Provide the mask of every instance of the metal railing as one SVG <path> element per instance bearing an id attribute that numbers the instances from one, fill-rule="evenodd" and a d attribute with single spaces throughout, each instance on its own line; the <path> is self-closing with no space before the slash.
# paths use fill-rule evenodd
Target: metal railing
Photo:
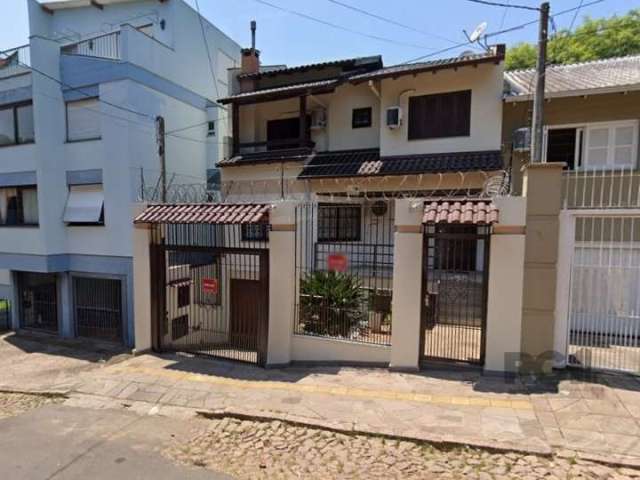
<path id="1" fill-rule="evenodd" d="M 76 55 L 80 55 L 111 59 L 120 59 L 120 32 L 116 31 L 87 39 L 68 45 L 63 46 L 61 50 L 63 54 Z"/>
<path id="2" fill-rule="evenodd" d="M 7 330 L 10 328 L 11 322 L 11 311 L 10 304 L 9 300 L 5 299 L 0 299 L 0 331 Z"/>
<path id="3" fill-rule="evenodd" d="M 28 72 L 30 71 L 31 60 L 30 55 L 30 44 L 22 46 L 0 52 L 0 78 L 4 78 Z"/>
<path id="4" fill-rule="evenodd" d="M 563 207 L 569 209 L 607 209 L 640 208 L 640 171 L 630 167 L 611 170 L 597 170 L 567 171 L 563 173 L 562 189 Z"/>

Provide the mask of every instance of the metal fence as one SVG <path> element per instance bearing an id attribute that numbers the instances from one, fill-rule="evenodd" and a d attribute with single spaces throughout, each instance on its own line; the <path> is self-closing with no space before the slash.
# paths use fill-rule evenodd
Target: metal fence
<path id="1" fill-rule="evenodd" d="M 30 54 L 30 44 L 22 46 L 0 52 L 0 78 L 4 78 L 23 73 L 29 72 L 31 63 Z"/>
<path id="2" fill-rule="evenodd" d="M 490 227 L 471 225 L 425 225 L 423 268 L 423 327 L 422 350 L 424 358 L 480 364 L 484 361 L 484 340 L 486 328 Z"/>
<path id="3" fill-rule="evenodd" d="M 18 277 L 20 304 L 21 327 L 26 328 L 54 332 L 58 332 L 57 278 L 55 274 L 48 274 L 25 272 L 19 272 Z"/>
<path id="4" fill-rule="evenodd" d="M 640 208 L 640 172 L 635 168 L 619 168 L 610 170 L 564 171 L 562 185 L 563 204 L 566 209 L 605 209 Z"/>
<path id="5" fill-rule="evenodd" d="M 76 332 L 77 336 L 117 342 L 123 342 L 122 288 L 121 280 L 89 277 L 73 276 L 73 294 Z"/>
<path id="6" fill-rule="evenodd" d="M 330 338 L 382 345 L 391 345 L 391 303 L 393 288 L 393 261 L 394 205 L 393 200 L 362 200 L 339 203 L 308 203 L 298 205 L 296 209 L 296 318 L 294 330 L 295 334 Z"/>
<path id="7" fill-rule="evenodd" d="M 268 225 L 163 224 L 153 226 L 151 251 L 155 348 L 165 351 L 179 351 L 264 365 L 266 360 L 268 321 Z"/>
<path id="8" fill-rule="evenodd" d="M 112 59 L 120 59 L 120 32 L 116 31 L 98 36 L 68 45 L 63 46 L 61 49 L 62 53 L 73 55 L 81 55 Z"/>
<path id="9" fill-rule="evenodd" d="M 9 299 L 0 299 L 0 331 L 10 329 L 11 325 L 11 305 Z"/>

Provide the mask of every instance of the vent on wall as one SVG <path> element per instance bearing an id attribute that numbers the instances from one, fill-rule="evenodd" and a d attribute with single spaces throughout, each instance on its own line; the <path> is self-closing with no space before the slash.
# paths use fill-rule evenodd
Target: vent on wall
<path id="1" fill-rule="evenodd" d="M 531 146 L 531 129 L 528 127 L 525 127 L 514 130 L 512 139 L 513 145 L 513 150 L 518 152 L 522 152 L 529 151 Z"/>

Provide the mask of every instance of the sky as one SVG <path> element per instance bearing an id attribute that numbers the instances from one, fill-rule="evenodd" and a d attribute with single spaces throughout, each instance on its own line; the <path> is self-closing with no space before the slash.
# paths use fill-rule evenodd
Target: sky
<path id="1" fill-rule="evenodd" d="M 470 47 L 462 47 L 440 53 L 438 51 L 466 41 L 462 30 L 472 31 L 480 22 L 488 22 L 487 32 L 494 32 L 534 20 L 538 17 L 538 12 L 523 9 L 496 7 L 474 3 L 468 0 L 198 0 L 203 15 L 224 32 L 243 46 L 249 46 L 250 40 L 249 22 L 254 18 L 257 22 L 257 46 L 262 52 L 262 63 L 295 65 L 350 57 L 381 54 L 386 65 L 399 63 L 429 54 L 428 59 L 454 56 Z M 28 39 L 27 0 L 2 0 L 3 6 L 0 22 L 0 51 L 27 43 Z M 574 22 L 574 12 L 554 17 L 557 29 L 579 26 L 585 15 L 600 17 L 623 14 L 632 8 L 640 8 L 640 0 L 605 0 L 600 3 L 580 8 Z M 509 45 L 522 41 L 535 42 L 537 37 L 536 24 L 495 37 L 491 43 L 505 43 Z M 590 0 L 551 0 L 551 14 L 594 2 Z M 336 1 L 393 21 L 405 26 L 394 25 L 341 6 Z M 499 3 L 538 6 L 540 2 L 536 0 L 493 0 Z M 289 12 L 293 10 L 326 23 L 320 23 Z M 190 5 L 195 6 L 195 0 L 186 0 Z M 327 22 L 341 27 L 336 29 Z"/>

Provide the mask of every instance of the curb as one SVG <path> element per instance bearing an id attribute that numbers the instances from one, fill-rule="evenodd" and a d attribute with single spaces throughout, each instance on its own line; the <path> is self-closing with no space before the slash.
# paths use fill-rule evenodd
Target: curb
<path id="1" fill-rule="evenodd" d="M 51 398 L 61 398 L 68 399 L 72 392 L 67 390 L 63 391 L 57 391 L 53 390 L 47 391 L 36 391 L 24 390 L 12 389 L 0 388 L 0 393 L 9 394 L 23 395 L 40 396 Z"/>

